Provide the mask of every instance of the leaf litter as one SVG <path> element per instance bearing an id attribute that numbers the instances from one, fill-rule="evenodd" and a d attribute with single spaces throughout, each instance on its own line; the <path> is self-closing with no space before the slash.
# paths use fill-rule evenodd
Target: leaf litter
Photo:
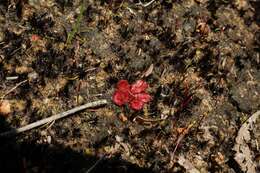
<path id="1" fill-rule="evenodd" d="M 233 149 L 236 153 L 235 154 L 235 158 L 234 158 L 241 167 L 244 172 L 250 173 L 254 173 L 258 172 L 256 170 L 257 164 L 254 158 L 255 157 L 253 152 L 250 149 L 250 148 L 249 144 L 252 139 L 251 134 L 252 129 L 255 128 L 254 125 L 257 121 L 258 120 L 259 122 L 260 116 L 260 111 L 258 111 L 251 116 L 243 123 L 238 132 L 238 134 L 236 138 L 236 142 Z"/>

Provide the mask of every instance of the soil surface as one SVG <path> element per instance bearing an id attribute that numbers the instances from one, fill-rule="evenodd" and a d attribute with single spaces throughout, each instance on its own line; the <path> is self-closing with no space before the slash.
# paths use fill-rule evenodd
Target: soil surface
<path id="1" fill-rule="evenodd" d="M 0 172 L 42 173 L 77 172 L 186 172 L 192 173 L 221 172 L 245 172 L 249 173 L 260 172 L 260 118 L 252 115 L 260 109 L 260 52 L 260 0 L 235 0 L 230 2 L 225 0 L 141 0 L 20 0 L 0 0 L 0 132 L 24 126 L 28 124 L 86 103 L 103 99 L 109 100 L 107 105 L 88 109 L 13 137 L 0 139 Z M 118 80 L 127 80 L 131 83 L 141 79 L 149 84 L 148 92 L 153 98 L 141 111 L 132 110 L 128 105 L 118 106 L 111 100 Z"/>

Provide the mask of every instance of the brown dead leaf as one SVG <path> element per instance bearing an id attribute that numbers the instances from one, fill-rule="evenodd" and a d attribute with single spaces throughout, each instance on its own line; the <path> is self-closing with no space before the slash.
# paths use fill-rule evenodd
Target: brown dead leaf
<path id="1" fill-rule="evenodd" d="M 178 163 L 185 168 L 188 173 L 199 173 L 200 171 L 196 169 L 192 163 L 182 155 L 180 155 L 178 159 Z"/>
<path id="2" fill-rule="evenodd" d="M 147 70 L 142 74 L 141 78 L 146 77 L 147 77 L 151 74 L 152 74 L 154 67 L 154 66 L 152 63 Z"/>
<path id="3" fill-rule="evenodd" d="M 235 152 L 236 150 L 235 159 L 236 161 L 240 166 L 243 171 L 247 173 L 256 173 L 256 164 L 253 157 L 253 153 L 250 149 L 249 145 L 248 144 L 250 141 L 251 140 L 250 131 L 251 130 L 253 129 L 253 125 L 260 116 L 260 111 L 254 113 L 241 127 L 238 132 L 238 134 L 236 138 L 236 143 L 233 149 Z"/>
<path id="4" fill-rule="evenodd" d="M 122 113 L 119 114 L 119 119 L 123 122 L 125 122 L 129 119 Z"/>

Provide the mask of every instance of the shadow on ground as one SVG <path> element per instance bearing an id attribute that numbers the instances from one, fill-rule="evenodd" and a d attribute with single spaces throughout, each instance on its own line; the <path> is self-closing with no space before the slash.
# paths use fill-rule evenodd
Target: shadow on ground
<path id="1" fill-rule="evenodd" d="M 0 164 L 1 172 L 6 173 L 4 172 L 13 173 L 11 172 L 20 173 L 61 173 L 76 173 L 103 172 L 110 173 L 108 172 L 119 173 L 132 173 L 153 172 L 150 170 L 146 169 L 138 167 L 138 166 L 125 161 L 121 160 L 119 156 L 107 159 L 106 157 L 96 157 L 84 154 L 73 150 L 73 149 L 62 146 L 61 145 L 37 144 L 33 142 L 18 142 L 15 137 L 3 138 L 3 136 L 0 140 Z M 3 117 L 0 117 L 0 132 L 10 130 L 10 126 L 6 123 Z"/>

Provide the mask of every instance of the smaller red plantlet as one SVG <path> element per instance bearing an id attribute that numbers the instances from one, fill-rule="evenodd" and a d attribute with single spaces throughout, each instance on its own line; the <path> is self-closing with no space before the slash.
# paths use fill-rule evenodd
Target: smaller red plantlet
<path id="1" fill-rule="evenodd" d="M 131 85 L 125 80 L 121 80 L 117 83 L 116 90 L 114 93 L 113 98 L 114 103 L 118 105 L 119 106 L 121 106 L 125 104 L 129 104 L 130 108 L 136 110 L 140 110 L 143 108 L 144 104 L 150 101 L 151 100 L 151 96 L 147 93 L 145 92 L 148 87 L 148 85 L 145 81 L 141 80 L 136 81 L 135 83 Z"/>
<path id="2" fill-rule="evenodd" d="M 31 41 L 34 42 L 35 42 L 41 39 L 39 35 L 34 34 L 32 35 L 31 36 Z"/>

